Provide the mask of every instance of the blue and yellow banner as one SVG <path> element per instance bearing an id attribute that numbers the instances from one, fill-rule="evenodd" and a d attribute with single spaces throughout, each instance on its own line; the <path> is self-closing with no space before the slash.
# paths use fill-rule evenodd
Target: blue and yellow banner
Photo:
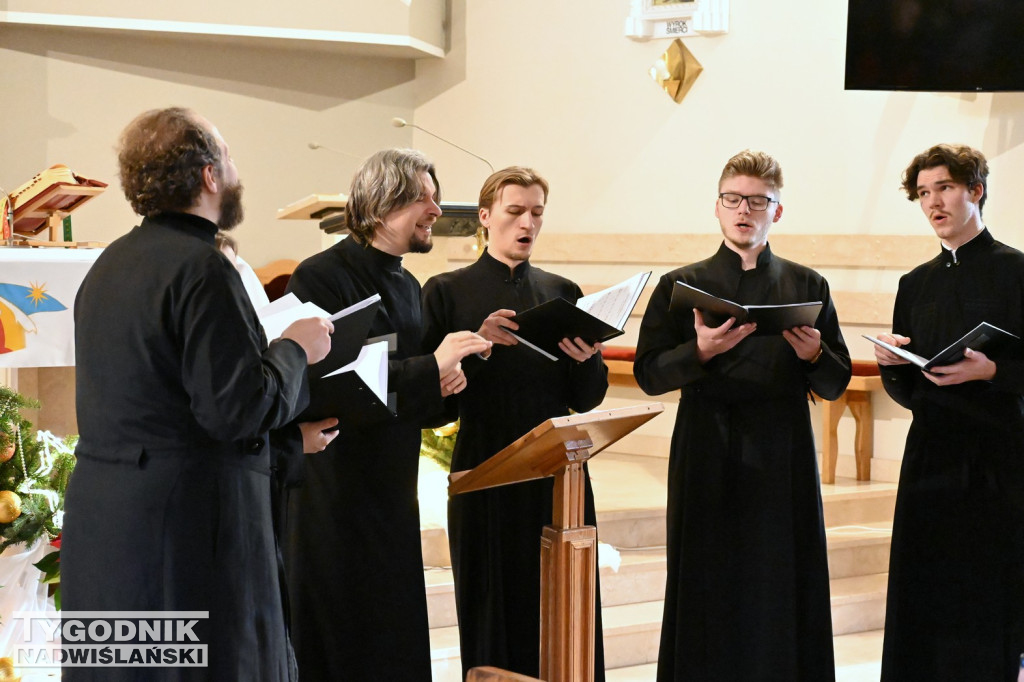
<path id="1" fill-rule="evenodd" d="M 0 249 L 0 367 L 36 367 L 69 366 L 74 364 L 74 336 L 73 305 L 78 288 L 101 249 L 32 249 L 5 247 Z"/>

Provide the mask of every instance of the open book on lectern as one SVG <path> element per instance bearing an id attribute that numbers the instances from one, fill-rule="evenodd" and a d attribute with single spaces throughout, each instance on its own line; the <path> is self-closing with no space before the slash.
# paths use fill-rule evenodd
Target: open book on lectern
<path id="1" fill-rule="evenodd" d="M 866 335 L 861 336 L 919 367 L 926 372 L 935 367 L 952 364 L 962 359 L 967 348 L 983 352 L 990 356 L 1006 348 L 1019 345 L 1021 338 L 986 322 L 982 322 L 966 334 L 955 341 L 930 359 L 918 355 L 905 349 Z"/>
<path id="2" fill-rule="evenodd" d="M 634 276 L 616 285 L 580 298 L 575 304 L 561 298 L 552 299 L 520 313 L 512 318 L 520 327 L 512 333 L 517 340 L 553 361 L 564 355 L 557 344 L 564 338 L 581 338 L 591 345 L 622 335 L 627 321 L 652 272 L 648 271 Z"/>
<path id="3" fill-rule="evenodd" d="M 324 359 L 308 368 L 310 392 L 310 404 L 298 418 L 302 421 L 312 421 L 336 416 L 343 424 L 367 423 L 386 420 L 394 416 L 395 397 L 387 393 L 387 383 L 389 340 L 367 343 L 367 337 L 380 303 L 380 295 L 376 294 L 343 309 L 332 315 L 312 303 L 302 301 L 290 293 L 257 312 L 268 338 L 276 338 L 294 321 L 310 317 L 326 317 L 334 323 L 330 350 Z"/>
<path id="4" fill-rule="evenodd" d="M 707 326 L 716 327 L 722 325 L 732 316 L 736 319 L 736 325 L 752 322 L 758 325 L 755 334 L 762 335 L 774 335 L 781 334 L 783 330 L 804 326 L 814 327 L 822 306 L 821 301 L 786 304 L 766 305 L 741 305 L 714 295 L 677 280 L 673 287 L 669 308 L 673 311 L 690 311 L 695 308 L 701 310 Z"/>

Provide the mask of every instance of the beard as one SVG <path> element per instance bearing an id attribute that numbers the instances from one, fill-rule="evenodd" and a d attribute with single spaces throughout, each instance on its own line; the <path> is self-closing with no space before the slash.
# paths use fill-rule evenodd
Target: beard
<path id="1" fill-rule="evenodd" d="M 414 233 L 410 239 L 409 246 L 409 253 L 427 253 L 431 251 L 433 247 L 432 239 L 431 236 L 421 237 Z"/>
<path id="2" fill-rule="evenodd" d="M 243 187 L 240 182 L 235 185 L 225 188 L 222 197 L 220 209 L 220 215 L 217 221 L 218 228 L 225 231 L 231 230 L 241 223 L 244 217 L 244 210 L 242 204 L 242 199 Z"/>

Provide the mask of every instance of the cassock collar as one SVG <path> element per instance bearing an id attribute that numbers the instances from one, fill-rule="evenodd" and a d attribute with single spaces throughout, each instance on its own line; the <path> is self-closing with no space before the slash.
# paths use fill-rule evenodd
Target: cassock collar
<path id="1" fill-rule="evenodd" d="M 219 227 L 214 223 L 200 216 L 188 213 L 172 212 L 166 212 L 150 218 L 143 218 L 142 227 L 153 225 L 174 229 L 192 234 L 212 245 L 215 245 L 215 236 Z"/>
<path id="2" fill-rule="evenodd" d="M 741 256 L 727 246 L 723 240 L 716 255 L 717 258 L 725 261 L 729 266 L 739 270 L 742 269 L 742 260 Z M 756 269 L 760 269 L 768 267 L 773 261 L 773 255 L 770 248 L 770 244 L 766 243 L 764 248 L 758 255 L 756 263 Z"/>
<path id="3" fill-rule="evenodd" d="M 357 252 L 370 261 L 373 266 L 381 270 L 393 272 L 402 272 L 402 257 L 389 254 L 373 247 L 372 244 L 366 245 L 356 239 L 353 234 L 344 239 L 341 243 L 346 248 L 354 253 Z"/>
<path id="4" fill-rule="evenodd" d="M 952 263 L 956 263 L 965 259 L 969 259 L 986 249 L 994 242 L 994 238 L 986 227 L 974 237 L 954 251 L 941 244 L 941 259 L 945 262 Z"/>
<path id="5" fill-rule="evenodd" d="M 499 276 L 505 281 L 518 282 L 527 278 L 531 267 L 529 261 L 522 261 L 511 271 L 508 265 L 496 259 L 486 249 L 479 260 L 483 267 L 494 274 Z"/>

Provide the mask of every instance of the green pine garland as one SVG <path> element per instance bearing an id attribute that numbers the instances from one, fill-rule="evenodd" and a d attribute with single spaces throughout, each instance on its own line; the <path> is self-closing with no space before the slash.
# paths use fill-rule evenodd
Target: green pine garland
<path id="1" fill-rule="evenodd" d="M 0 551 L 11 545 L 21 543 L 30 546 L 42 536 L 51 541 L 59 535 L 62 523 L 64 495 L 75 460 L 73 453 L 75 437 L 58 440 L 50 434 L 33 435 L 32 424 L 21 415 L 20 410 L 38 407 L 38 403 L 28 399 L 5 386 L 0 386 L 0 453 L 6 452 L 12 443 L 16 450 L 9 460 L 0 464 L 0 491 L 10 491 L 21 500 L 21 514 L 9 523 L 0 523 Z"/>
<path id="2" fill-rule="evenodd" d="M 459 421 L 434 429 L 422 429 L 420 456 L 428 457 L 438 463 L 445 470 L 450 471 L 453 451 L 459 428 Z"/>

